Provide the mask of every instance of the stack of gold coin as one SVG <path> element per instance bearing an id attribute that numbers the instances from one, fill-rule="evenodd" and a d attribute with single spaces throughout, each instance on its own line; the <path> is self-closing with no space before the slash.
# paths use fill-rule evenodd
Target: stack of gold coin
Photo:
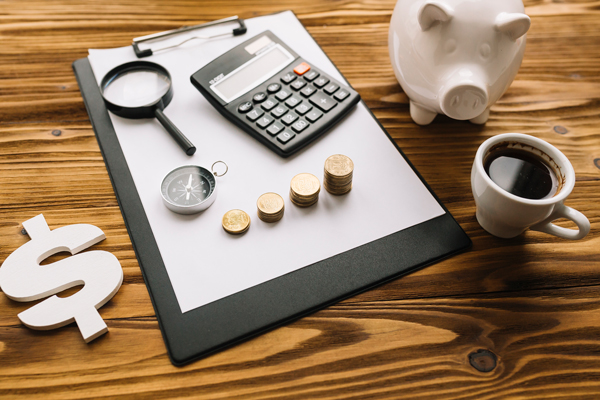
<path id="1" fill-rule="evenodd" d="M 328 157 L 324 166 L 324 188 L 330 193 L 334 195 L 342 195 L 348 193 L 352 188 L 352 184 L 354 165 L 352 160 L 344 155 L 339 154 Z"/>
<path id="2" fill-rule="evenodd" d="M 262 221 L 270 223 L 279 221 L 283 216 L 285 207 L 283 198 L 279 195 L 275 193 L 266 193 L 261 195 L 257 201 L 257 212 L 258 216 Z"/>
<path id="3" fill-rule="evenodd" d="M 317 177 L 308 173 L 302 173 L 297 175 L 292 179 L 290 187 L 290 200 L 296 205 L 302 207 L 308 207 L 313 205 L 317 202 L 320 191 L 320 183 Z"/>
<path id="4" fill-rule="evenodd" d="M 251 220 L 248 214 L 241 210 L 236 209 L 228 211 L 223 217 L 222 220 L 222 225 L 225 231 L 231 234 L 241 234 L 245 232 L 249 229 Z"/>

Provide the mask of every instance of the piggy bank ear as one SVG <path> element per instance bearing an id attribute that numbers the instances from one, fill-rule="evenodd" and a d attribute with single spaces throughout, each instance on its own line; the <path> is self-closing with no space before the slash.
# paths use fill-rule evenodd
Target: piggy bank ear
<path id="1" fill-rule="evenodd" d="M 421 27 L 423 31 L 427 31 L 429 29 L 435 24 L 441 22 L 445 22 L 449 21 L 452 17 L 453 10 L 449 7 L 439 2 L 430 2 L 425 3 L 420 9 L 418 13 L 418 20 Z"/>
<path id="2" fill-rule="evenodd" d="M 495 26 L 497 30 L 508 35 L 512 40 L 516 40 L 525 34 L 529 30 L 531 23 L 530 18 L 526 14 L 520 13 L 500 13 L 496 19 Z"/>

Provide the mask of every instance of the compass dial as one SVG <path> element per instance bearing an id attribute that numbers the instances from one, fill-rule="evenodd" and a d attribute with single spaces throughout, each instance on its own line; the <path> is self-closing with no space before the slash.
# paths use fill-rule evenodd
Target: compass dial
<path id="1" fill-rule="evenodd" d="M 183 214 L 190 214 L 202 211 L 209 207 L 215 199 L 216 182 L 215 177 L 211 172 L 204 168 L 199 166 L 183 166 L 172 171 L 165 177 L 161 186 L 161 192 L 165 205 L 172 211 Z"/>

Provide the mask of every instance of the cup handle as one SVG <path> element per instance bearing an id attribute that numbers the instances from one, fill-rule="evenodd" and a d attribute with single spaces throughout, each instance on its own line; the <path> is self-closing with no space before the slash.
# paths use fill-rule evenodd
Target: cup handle
<path id="1" fill-rule="evenodd" d="M 567 239 L 576 240 L 581 239 L 589 233 L 590 229 L 590 222 L 582 213 L 561 203 L 556 205 L 555 209 L 548 218 L 541 222 L 530 227 L 531 230 L 543 232 Z M 552 221 L 560 218 L 565 218 L 571 220 L 577 225 L 578 229 L 568 229 L 552 224 Z"/>

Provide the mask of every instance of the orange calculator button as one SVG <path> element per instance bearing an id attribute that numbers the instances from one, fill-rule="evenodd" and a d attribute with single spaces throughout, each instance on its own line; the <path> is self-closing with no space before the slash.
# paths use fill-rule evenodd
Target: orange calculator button
<path id="1" fill-rule="evenodd" d="M 311 67 L 306 62 L 302 62 L 302 63 L 295 67 L 293 71 L 297 74 L 300 75 L 302 75 L 310 70 Z"/>

